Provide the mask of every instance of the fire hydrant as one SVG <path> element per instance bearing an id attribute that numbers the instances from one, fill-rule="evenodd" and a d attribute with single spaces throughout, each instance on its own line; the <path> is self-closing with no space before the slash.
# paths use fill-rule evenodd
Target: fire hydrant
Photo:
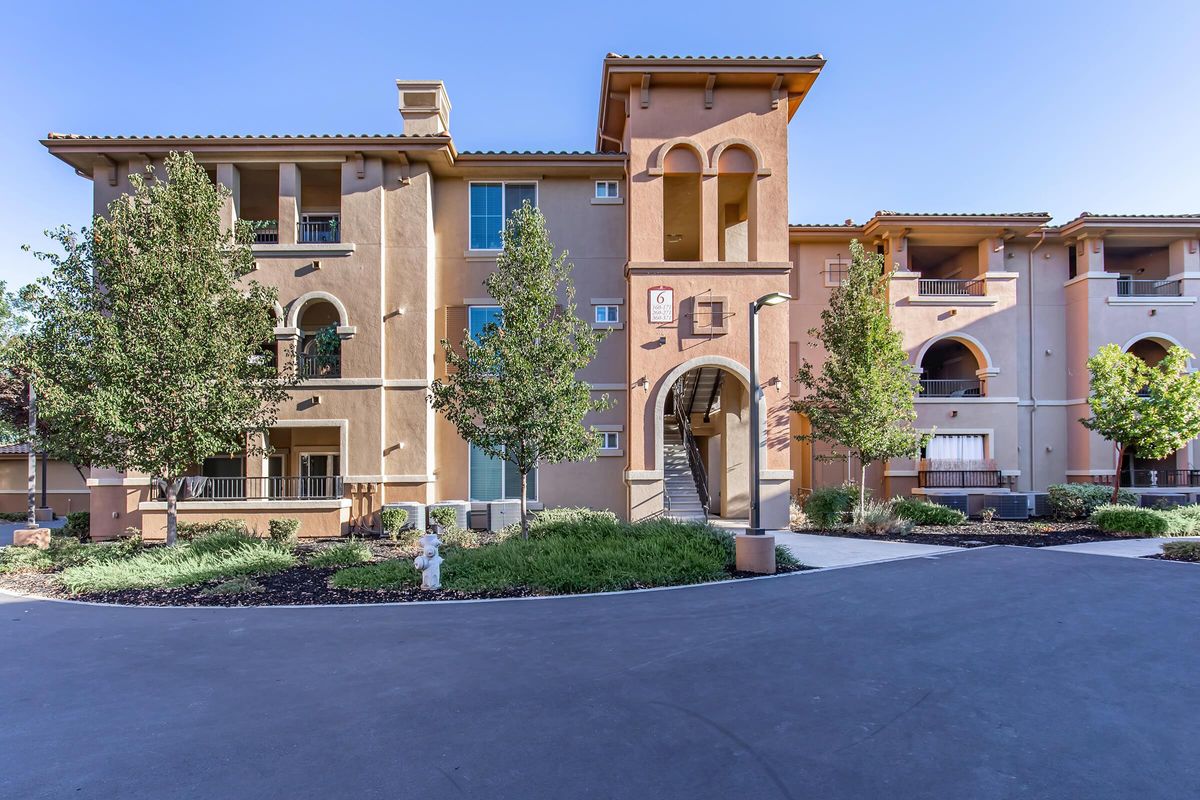
<path id="1" fill-rule="evenodd" d="M 442 544 L 436 532 L 430 532 L 420 537 L 418 541 L 422 550 L 421 554 L 414 558 L 414 567 L 422 572 L 422 589 L 429 590 L 440 589 L 440 566 L 443 560 L 438 549 Z"/>

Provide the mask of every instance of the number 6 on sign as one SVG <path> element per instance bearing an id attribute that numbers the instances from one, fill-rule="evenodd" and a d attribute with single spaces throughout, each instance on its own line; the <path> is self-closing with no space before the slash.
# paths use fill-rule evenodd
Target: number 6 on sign
<path id="1" fill-rule="evenodd" d="M 656 286 L 648 289 L 649 313 L 649 323 L 671 323 L 675 321 L 673 290 L 670 286 Z"/>

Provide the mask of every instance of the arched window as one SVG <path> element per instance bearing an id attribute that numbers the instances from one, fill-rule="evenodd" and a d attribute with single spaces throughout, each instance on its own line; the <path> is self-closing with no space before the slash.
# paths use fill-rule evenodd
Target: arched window
<path id="1" fill-rule="evenodd" d="M 338 332 L 340 321 L 338 309 L 327 300 L 317 299 L 305 304 L 298 317 L 299 337 L 298 368 L 301 378 L 341 378 L 341 339 Z"/>
<path id="2" fill-rule="evenodd" d="M 922 397 L 978 397 L 986 395 L 985 386 L 979 374 L 985 365 L 972 347 L 954 337 L 934 341 L 922 354 L 920 364 L 922 371 L 920 381 Z"/>
<path id="3" fill-rule="evenodd" d="M 701 183 L 703 165 L 699 152 L 689 145 L 675 145 L 668 150 L 662 160 L 663 188 L 663 249 L 665 261 L 699 261 L 701 257 L 702 200 Z"/>

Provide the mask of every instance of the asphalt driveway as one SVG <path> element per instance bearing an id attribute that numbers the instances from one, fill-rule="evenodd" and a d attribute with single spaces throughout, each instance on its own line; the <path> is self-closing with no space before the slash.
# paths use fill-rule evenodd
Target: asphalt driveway
<path id="1" fill-rule="evenodd" d="M 726 585 L 605 597 L 397 607 L 269 609 L 108 608 L 6 599 L 0 602 L 0 798 L 457 798 L 972 798 L 1180 798 L 1194 795 L 1200 776 L 1193 743 L 1200 724 L 1199 569 L 1193 565 L 1011 548 L 989 549 Z"/>

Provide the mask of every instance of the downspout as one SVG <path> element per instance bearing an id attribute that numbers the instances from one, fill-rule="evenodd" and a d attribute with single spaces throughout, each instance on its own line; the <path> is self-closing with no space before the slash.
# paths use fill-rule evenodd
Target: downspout
<path id="1" fill-rule="evenodd" d="M 1029 437 L 1030 459 L 1029 463 L 1030 481 L 1029 488 L 1031 492 L 1036 491 L 1036 477 L 1035 454 L 1036 430 L 1035 423 L 1038 406 L 1036 387 L 1036 370 L 1034 364 L 1034 294 L 1035 282 L 1033 265 L 1034 259 L 1034 254 L 1045 242 L 1046 231 L 1043 227 L 1040 231 L 1041 236 L 1039 240 L 1028 253 L 1028 280 L 1029 284 L 1028 299 L 1028 337 L 1029 359 L 1029 387 L 1031 403 L 1031 411 L 1029 431 Z"/>

